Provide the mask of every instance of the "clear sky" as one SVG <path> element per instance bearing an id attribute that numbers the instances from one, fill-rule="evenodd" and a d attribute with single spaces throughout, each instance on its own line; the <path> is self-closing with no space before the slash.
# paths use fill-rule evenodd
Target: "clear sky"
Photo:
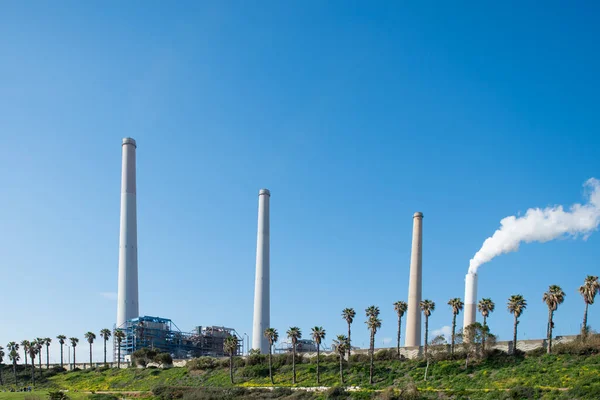
<path id="1" fill-rule="evenodd" d="M 363 310 L 373 303 L 381 308 L 383 325 L 376 338 L 377 346 L 394 341 L 397 321 L 391 303 L 407 298 L 413 212 L 424 212 L 423 294 L 438 304 L 429 324 L 434 331 L 452 323 L 448 298 L 464 296 L 464 279 L 470 259 L 503 218 L 537 207 L 584 201 L 582 185 L 590 176 L 600 178 L 600 99 L 597 4 L 549 2 L 542 7 L 516 2 L 438 4 L 434 7 L 397 2 L 309 1 L 177 1 L 81 2 L 5 1 L 0 5 L 0 343 L 61 334 L 83 338 L 83 332 L 112 326 L 116 317 L 121 139 L 129 135 L 138 141 L 138 211 L 140 314 L 171 318 L 184 331 L 199 325 L 224 325 L 250 335 L 252 324 L 258 189 L 271 189 L 271 322 L 281 332 L 297 324 L 307 337 L 312 326 L 323 325 L 330 339 L 346 330 L 340 311 L 347 306 L 358 310 L 353 335 L 355 345 L 369 345 Z M 556 335 L 577 333 L 585 305 L 576 290 L 587 274 L 599 274 L 600 234 L 594 233 L 587 241 L 568 239 L 522 246 L 519 252 L 498 257 L 479 270 L 479 295 L 496 300 L 497 308 L 488 321 L 493 332 L 509 340 L 513 321 L 504 304 L 511 294 L 522 293 L 530 303 L 519 326 L 519 338 L 541 338 L 545 333 L 547 310 L 540 297 L 550 284 L 560 284 L 568 295 L 556 314 Z M 600 329 L 600 304 L 590 307 L 590 325 Z M 58 346 L 53 346 L 52 359 L 58 360 Z"/>

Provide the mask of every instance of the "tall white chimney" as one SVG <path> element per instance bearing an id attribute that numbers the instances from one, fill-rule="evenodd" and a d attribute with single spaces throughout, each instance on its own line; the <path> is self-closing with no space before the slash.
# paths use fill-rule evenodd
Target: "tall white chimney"
<path id="1" fill-rule="evenodd" d="M 136 192 L 136 141 L 131 138 L 124 138 L 122 142 L 122 174 L 119 255 L 118 299 L 117 304 L 117 328 L 123 326 L 126 321 L 139 316 L 138 293 L 138 270 Z"/>
<path id="2" fill-rule="evenodd" d="M 423 215 L 421 212 L 416 212 L 413 217 L 413 231 L 410 270 L 408 296 L 407 321 L 405 340 L 405 346 L 421 346 L 421 315 L 420 304 L 422 297 L 422 235 L 423 223 L 422 225 Z"/>
<path id="3" fill-rule="evenodd" d="M 261 354 L 266 354 L 269 350 L 269 342 L 264 336 L 264 330 L 270 327 L 270 219 L 269 215 L 270 193 L 268 189 L 260 189 L 259 194 L 258 221 L 256 264 L 255 291 L 252 348 L 260 350 Z"/>
<path id="4" fill-rule="evenodd" d="M 466 275 L 465 280 L 465 302 L 464 311 L 463 330 L 470 325 L 476 322 L 476 315 L 477 307 L 476 309 L 477 297 L 477 274 L 471 272 Z"/>

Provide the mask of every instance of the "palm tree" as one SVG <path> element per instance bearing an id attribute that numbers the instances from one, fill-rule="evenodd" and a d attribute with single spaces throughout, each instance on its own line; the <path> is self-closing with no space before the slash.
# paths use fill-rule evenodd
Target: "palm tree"
<path id="1" fill-rule="evenodd" d="M 35 343 L 36 343 L 38 359 L 39 371 L 40 378 L 41 378 L 42 372 L 42 366 L 41 368 L 42 362 L 42 349 L 44 345 L 44 339 L 42 338 L 36 338 Z"/>
<path id="2" fill-rule="evenodd" d="M 69 339 L 73 348 L 73 369 L 77 368 L 76 367 L 76 347 L 79 341 L 79 339 L 74 337 L 72 337 Z"/>
<path id="3" fill-rule="evenodd" d="M 279 337 L 278 332 L 275 328 L 267 328 L 264 332 L 264 336 L 268 339 L 269 343 L 269 376 L 272 384 L 274 384 L 274 382 L 272 374 L 272 350 L 274 343 L 278 341 Z"/>
<path id="4" fill-rule="evenodd" d="M 18 386 L 16 367 L 17 362 L 20 360 L 20 356 L 18 352 L 19 348 L 19 344 L 13 341 L 12 341 L 7 344 L 7 349 L 9 352 L 9 358 L 11 361 L 13 365 L 13 370 L 15 382 L 15 385 Z"/>
<path id="5" fill-rule="evenodd" d="M 525 300 L 522 295 L 518 294 L 517 295 L 513 295 L 509 298 L 507 306 L 509 312 L 514 315 L 513 340 L 513 354 L 516 354 L 517 348 L 517 326 L 519 322 L 518 319 L 523 312 L 526 308 L 527 304 Z"/>
<path id="6" fill-rule="evenodd" d="M 27 340 L 23 340 L 20 345 L 21 345 L 22 348 L 25 356 L 24 358 L 25 362 L 25 367 L 27 367 L 28 363 L 28 350 L 30 346 L 30 342 Z M 33 359 L 32 361 L 32 365 L 34 363 Z"/>
<path id="7" fill-rule="evenodd" d="M 320 348 L 321 342 L 325 339 L 326 333 L 323 327 L 316 326 L 312 328 L 312 332 L 311 335 L 316 345 L 317 349 L 317 363 L 316 367 L 317 379 L 317 384 L 320 384 L 319 360 L 320 354 Z"/>
<path id="8" fill-rule="evenodd" d="M 483 317 L 483 325 L 484 331 L 487 330 L 487 318 L 491 312 L 493 312 L 495 308 L 494 302 L 489 298 L 482 298 L 478 304 L 478 309 L 481 313 Z M 483 335 L 482 342 L 482 352 L 485 352 L 486 336 L 488 335 Z"/>
<path id="9" fill-rule="evenodd" d="M 104 345 L 104 363 L 105 367 L 107 365 L 106 348 L 107 342 L 111 336 L 111 332 L 110 329 L 105 328 L 100 331 L 100 335 L 103 339 Z"/>
<path id="10" fill-rule="evenodd" d="M 36 341 L 32 341 L 29 346 L 28 348 L 28 352 L 29 356 L 32 361 L 32 368 L 31 377 L 32 385 L 36 386 L 35 385 L 35 358 L 39 351 L 38 343 Z"/>
<path id="11" fill-rule="evenodd" d="M 84 336 L 89 344 L 89 348 L 90 364 L 90 368 L 92 368 L 92 348 L 95 338 L 96 340 L 96 336 L 93 332 L 89 332 L 88 330 L 88 332 L 84 334 Z"/>
<path id="12" fill-rule="evenodd" d="M 373 385 L 374 359 L 374 355 L 375 335 L 377 331 L 381 326 L 382 321 L 378 317 L 380 312 L 379 308 L 373 305 L 368 307 L 365 311 L 367 317 L 367 321 L 365 321 L 370 332 L 370 347 L 369 351 L 370 359 L 370 372 L 369 383 Z"/>
<path id="13" fill-rule="evenodd" d="M 123 340 L 126 337 L 124 332 L 122 330 L 116 329 L 113 333 L 114 338 L 117 340 L 117 349 L 118 353 L 117 360 L 117 367 L 120 368 L 120 363 L 121 359 L 120 354 L 121 356 L 121 344 Z"/>
<path id="14" fill-rule="evenodd" d="M 585 310 L 583 319 L 583 323 L 581 332 L 583 337 L 587 337 L 587 324 L 588 306 L 594 303 L 595 298 L 596 294 L 600 291 L 600 283 L 597 276 L 588 275 L 585 280 L 583 285 L 579 287 L 578 291 L 583 297 L 585 304 Z"/>
<path id="15" fill-rule="evenodd" d="M 63 367 L 63 347 L 67 338 L 66 337 L 65 335 L 58 335 L 57 338 L 59 342 L 60 346 L 60 351 L 61 362 L 60 364 L 62 369 Z"/>
<path id="16" fill-rule="evenodd" d="M 344 335 L 338 335 L 336 339 L 333 341 L 335 349 L 339 357 L 340 367 L 340 376 L 341 384 L 344 384 L 343 365 L 343 361 L 348 345 L 348 338 Z"/>
<path id="17" fill-rule="evenodd" d="M 50 338 L 44 338 L 44 344 L 46 347 L 46 362 L 47 370 L 49 370 L 49 347 L 52 341 L 52 339 Z"/>
<path id="18" fill-rule="evenodd" d="M 403 316 L 407 310 L 407 303 L 403 301 L 398 301 L 393 304 L 398 317 L 398 321 L 397 342 L 397 353 L 399 359 L 400 357 L 400 353 L 401 331 L 401 320 Z"/>
<path id="19" fill-rule="evenodd" d="M 448 305 L 451 306 L 453 314 L 452 326 L 451 347 L 451 355 L 454 355 L 455 344 L 455 340 L 456 320 L 457 316 L 463 308 L 464 304 L 460 298 L 453 298 L 448 301 Z"/>
<path id="20" fill-rule="evenodd" d="M 3 368 L 3 358 L 5 355 L 4 349 L 1 345 L 0 347 L 0 386 L 4 385 L 3 380 L 2 372 Z"/>
<path id="21" fill-rule="evenodd" d="M 348 343 L 347 349 L 348 353 L 348 360 L 350 359 L 351 353 L 351 325 L 356 314 L 354 309 L 352 308 L 345 308 L 342 312 L 342 318 L 347 322 L 348 326 L 348 337 L 347 335 Z"/>
<path id="22" fill-rule="evenodd" d="M 292 358 L 293 378 L 293 384 L 296 384 L 296 370 L 295 365 L 296 353 L 296 349 L 297 341 L 302 338 L 301 337 L 301 332 L 300 328 L 296 327 L 292 327 L 287 331 L 287 335 L 290 340 L 291 340 L 292 344 L 293 360 Z"/>
<path id="23" fill-rule="evenodd" d="M 230 358 L 230 380 L 232 384 L 234 383 L 233 374 L 233 358 L 236 353 L 237 353 L 238 345 L 238 340 L 237 336 L 233 335 L 228 337 L 227 337 L 224 342 L 224 348 L 225 352 L 229 354 Z"/>
<path id="24" fill-rule="evenodd" d="M 428 321 L 429 317 L 431 314 L 435 309 L 435 304 L 433 301 L 429 300 L 424 300 L 420 302 L 420 307 L 425 317 L 425 333 L 424 350 L 425 356 L 427 356 L 428 348 Z"/>
<path id="25" fill-rule="evenodd" d="M 553 316 L 554 312 L 558 307 L 558 305 L 563 303 L 565 295 L 564 291 L 557 285 L 550 285 L 548 292 L 544 293 L 543 297 L 543 301 L 547 304 L 549 312 L 548 316 L 547 337 L 547 353 L 550 354 L 552 345 L 552 332 L 554 325 L 553 320 Z"/>

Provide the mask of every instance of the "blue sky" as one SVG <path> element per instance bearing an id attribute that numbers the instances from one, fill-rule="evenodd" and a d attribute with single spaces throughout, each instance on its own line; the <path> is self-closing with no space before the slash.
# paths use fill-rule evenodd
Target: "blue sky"
<path id="1" fill-rule="evenodd" d="M 464 278 L 470 259 L 503 218 L 536 207 L 584 201 L 582 185 L 589 177 L 599 177 L 600 120 L 597 4 L 581 2 L 575 7 L 552 1 L 542 8 L 518 2 L 484 5 L 462 2 L 430 7 L 392 2 L 221 2 L 14 2 L 0 5 L 0 267 L 2 302 L 0 342 L 61 334 L 83 338 L 84 332 L 113 326 L 117 303 L 103 294 L 117 292 L 121 138 L 129 135 L 138 141 L 138 223 L 141 314 L 172 318 L 183 331 L 198 325 L 224 325 L 251 334 L 258 189 L 271 189 L 272 324 L 281 331 L 297 324 L 307 336 L 311 326 L 324 325 L 330 339 L 346 330 L 339 312 L 347 306 L 358 310 L 353 336 L 358 346 L 369 345 L 363 310 L 372 303 L 381 307 L 383 323 L 376 344 L 395 338 L 396 321 L 392 302 L 406 299 L 413 212 L 424 212 L 424 296 L 438 303 L 430 324 L 433 331 L 451 323 L 448 298 L 464 295 Z M 498 308 L 488 321 L 493 332 L 508 340 L 512 331 L 512 316 L 504 309 L 507 297 L 521 292 L 530 303 L 519 326 L 521 339 L 543 337 L 547 312 L 540 298 L 550 284 L 561 284 L 568 297 L 556 314 L 556 335 L 577 332 L 584 305 L 576 290 L 587 274 L 599 273 L 600 237 L 596 232 L 586 241 L 568 239 L 522 246 L 520 251 L 499 257 L 479 270 L 479 295 L 495 299 Z M 600 309 L 590 307 L 590 324 L 598 329 Z"/>

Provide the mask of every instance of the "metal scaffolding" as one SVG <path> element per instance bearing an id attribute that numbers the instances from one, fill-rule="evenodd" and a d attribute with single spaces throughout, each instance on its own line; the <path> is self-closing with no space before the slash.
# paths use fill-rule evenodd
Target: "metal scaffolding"
<path id="1" fill-rule="evenodd" d="M 175 359 L 181 359 L 205 356 L 222 357 L 226 355 L 223 348 L 225 339 L 230 336 L 236 336 L 238 340 L 238 355 L 243 354 L 243 338 L 232 328 L 215 326 L 205 327 L 199 326 L 195 328 L 193 332 L 183 332 L 169 319 L 157 317 L 145 316 L 129 320 L 122 326 L 117 328 L 126 334 L 121 344 L 121 359 L 124 360 L 137 350 L 144 348 L 151 348 L 169 353 Z M 118 345 L 117 340 L 113 341 L 114 359 L 118 359 Z"/>

